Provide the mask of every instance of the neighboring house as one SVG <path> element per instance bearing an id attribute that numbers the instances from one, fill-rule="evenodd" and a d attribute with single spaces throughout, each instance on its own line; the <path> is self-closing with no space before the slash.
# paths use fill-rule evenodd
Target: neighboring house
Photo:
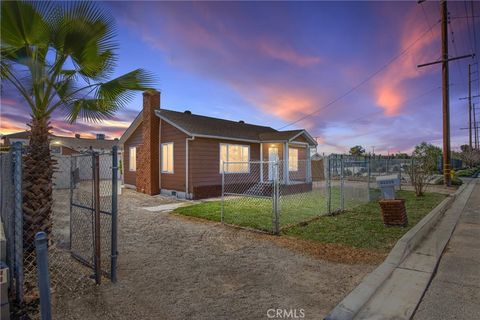
<path id="1" fill-rule="evenodd" d="M 311 181 L 310 160 L 310 149 L 316 146 L 316 142 L 306 130 L 278 131 L 270 127 L 248 124 L 242 121 L 232 121 L 193 114 L 189 111 L 182 112 L 160 109 L 160 95 L 158 91 L 151 90 L 143 93 L 143 109 L 119 140 L 123 150 L 124 186 L 136 187 L 137 191 L 153 195 L 160 193 L 174 195 L 184 198 L 197 199 L 217 196 L 221 194 L 222 181 L 221 166 L 222 161 L 262 161 L 284 160 L 283 180 L 288 182 L 290 177 L 301 171 L 305 178 Z M 250 174 L 248 165 L 233 165 L 225 170 L 225 174 Z M 269 178 L 269 168 L 262 170 L 261 180 Z M 306 169 L 299 170 L 299 160 L 306 164 Z"/>
<path id="2" fill-rule="evenodd" d="M 105 139 L 104 134 L 97 134 L 95 139 L 81 138 L 80 134 L 76 134 L 75 137 L 70 137 L 50 135 L 50 147 L 52 155 L 56 156 L 61 155 L 67 155 L 76 154 L 87 151 L 91 149 L 100 152 L 106 152 L 111 150 L 113 146 L 118 144 L 118 139 L 112 140 Z M 24 145 L 28 145 L 30 133 L 26 131 L 5 135 L 1 137 L 4 146 L 9 146 L 16 142 L 20 142 Z"/>

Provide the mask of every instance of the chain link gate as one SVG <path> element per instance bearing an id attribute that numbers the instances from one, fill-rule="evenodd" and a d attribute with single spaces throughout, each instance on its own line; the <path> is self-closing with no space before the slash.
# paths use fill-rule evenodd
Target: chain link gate
<path id="1" fill-rule="evenodd" d="M 117 240 L 118 162 L 117 150 L 115 146 L 110 153 L 91 152 L 84 154 L 72 155 L 71 160 L 70 207 L 70 244 L 72 256 L 80 262 L 93 269 L 96 283 L 100 284 L 102 275 L 110 278 L 112 282 L 116 282 Z"/>

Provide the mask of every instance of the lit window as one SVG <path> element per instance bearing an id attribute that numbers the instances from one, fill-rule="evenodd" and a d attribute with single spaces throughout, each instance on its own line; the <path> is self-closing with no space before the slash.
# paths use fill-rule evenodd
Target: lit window
<path id="1" fill-rule="evenodd" d="M 165 173 L 173 173 L 173 164 L 174 160 L 173 155 L 173 142 L 169 143 L 163 143 L 162 145 L 161 154 L 162 172 Z"/>
<path id="2" fill-rule="evenodd" d="M 298 171 L 298 149 L 294 148 L 289 148 L 289 171 Z"/>
<path id="3" fill-rule="evenodd" d="M 132 171 L 136 171 L 136 147 L 130 147 L 129 150 L 129 170 Z"/>
<path id="4" fill-rule="evenodd" d="M 61 147 L 59 146 L 51 146 L 51 152 L 54 154 L 60 154 L 61 152 Z"/>
<path id="5" fill-rule="evenodd" d="M 249 173 L 249 164 L 248 162 L 250 158 L 249 153 L 250 149 L 248 145 L 222 144 L 220 144 L 220 173 L 225 169 L 225 173 Z M 224 167 L 224 162 L 228 162 L 226 163 Z"/>

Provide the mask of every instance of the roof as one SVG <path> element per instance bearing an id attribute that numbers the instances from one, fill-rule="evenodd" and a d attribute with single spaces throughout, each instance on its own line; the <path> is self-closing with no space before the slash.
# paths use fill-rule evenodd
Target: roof
<path id="1" fill-rule="evenodd" d="M 235 139 L 258 141 L 260 134 L 269 132 L 273 133 L 277 131 L 270 127 L 250 124 L 234 121 L 210 117 L 174 111 L 162 109 L 160 109 L 155 112 L 160 118 L 175 126 L 189 135 L 194 136 L 202 136 L 219 137 Z"/>
<path id="2" fill-rule="evenodd" d="M 99 139 L 95 139 L 81 138 L 50 135 L 51 143 L 56 145 L 68 147 L 77 151 L 80 151 L 88 149 L 91 147 L 96 150 L 104 150 L 111 149 L 113 146 L 118 144 L 118 140 Z M 23 131 L 19 132 L 2 136 L 2 139 L 8 138 L 9 139 L 30 139 L 30 131 Z"/>
<path id="3" fill-rule="evenodd" d="M 277 131 L 271 132 L 261 133 L 259 137 L 261 141 L 282 140 L 288 140 L 292 139 L 296 137 L 304 131 L 305 130 L 291 130 L 287 131 Z"/>
<path id="4" fill-rule="evenodd" d="M 238 121 L 234 121 L 204 116 L 194 114 L 163 109 L 159 109 L 155 111 L 157 116 L 174 126 L 188 135 L 195 136 L 237 140 L 256 142 L 269 141 L 291 141 L 303 133 L 311 145 L 316 145 L 316 141 L 304 130 L 299 130 L 279 131 L 270 127 L 251 124 Z"/>
<path id="5" fill-rule="evenodd" d="M 55 145 L 59 145 L 68 147 L 75 150 L 80 151 L 90 149 L 90 147 L 95 150 L 110 150 L 113 146 L 118 145 L 119 141 L 118 140 L 98 139 L 91 139 L 70 137 L 58 136 L 54 136 L 52 135 L 51 139 L 51 143 Z"/>
<path id="6" fill-rule="evenodd" d="M 8 138 L 11 139 L 29 139 L 30 134 L 29 133 L 28 131 L 20 131 L 22 132 L 11 133 L 13 134 L 2 135 L 2 139 Z"/>
<path id="7" fill-rule="evenodd" d="M 235 121 L 193 114 L 188 112 L 182 112 L 165 109 L 158 109 L 154 111 L 158 117 L 190 136 L 194 136 L 210 138 L 256 142 L 292 141 L 301 135 L 304 135 L 310 145 L 317 145 L 316 141 L 304 130 L 297 130 L 279 131 L 267 126 L 263 126 L 246 123 L 242 121 Z M 129 138 L 142 122 L 142 112 L 140 112 L 130 126 L 125 132 L 120 139 L 121 145 Z"/>
<path id="8" fill-rule="evenodd" d="M 311 156 L 311 160 L 316 161 L 322 160 L 323 158 L 323 156 L 318 153 L 315 153 L 315 154 Z"/>

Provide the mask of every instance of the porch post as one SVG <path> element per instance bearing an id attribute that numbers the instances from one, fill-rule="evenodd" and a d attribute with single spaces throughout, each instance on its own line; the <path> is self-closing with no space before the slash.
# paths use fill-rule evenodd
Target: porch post
<path id="1" fill-rule="evenodd" d="M 307 146 L 306 150 L 307 154 L 306 159 L 307 159 L 306 170 L 306 182 L 310 182 L 312 181 L 311 168 L 311 150 L 310 146 Z"/>
<path id="2" fill-rule="evenodd" d="M 289 148 L 288 141 L 284 143 L 284 153 L 283 170 L 284 182 L 285 184 L 289 184 Z"/>
<path id="3" fill-rule="evenodd" d="M 262 183 L 264 182 L 263 165 L 263 143 L 260 143 L 260 163 L 259 161 L 260 169 L 260 182 Z"/>

